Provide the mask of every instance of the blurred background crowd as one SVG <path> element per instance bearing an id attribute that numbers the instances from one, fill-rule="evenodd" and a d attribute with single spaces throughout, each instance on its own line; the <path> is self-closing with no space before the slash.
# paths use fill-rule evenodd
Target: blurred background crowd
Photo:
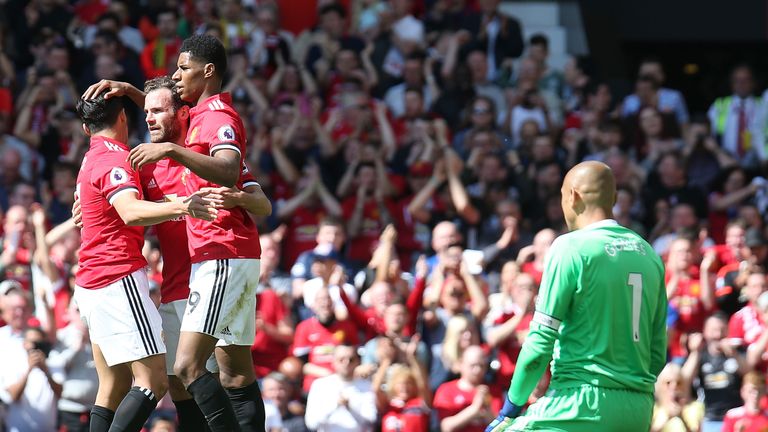
<path id="1" fill-rule="evenodd" d="M 600 160 L 612 167 L 619 187 L 614 214 L 618 222 L 642 234 L 667 263 L 669 363 L 658 380 L 653 431 L 756 431 L 768 427 L 765 374 L 768 367 L 768 227 L 768 180 L 763 177 L 768 153 L 768 95 L 762 95 L 750 64 L 734 62 L 721 78 L 723 93 L 690 111 L 686 102 L 695 96 L 667 87 L 664 61 L 654 57 L 640 59 L 624 92 L 602 79 L 596 59 L 582 54 L 551 63 L 549 35 L 526 30 L 527 23 L 502 10 L 498 0 L 0 0 L 0 318 L 0 395 L 3 424 L 7 431 L 28 431 L 31 417 L 49 426 L 34 431 L 85 431 L 97 387 L 87 332 L 70 302 L 80 238 L 70 219 L 76 175 L 89 143 L 72 108 L 83 89 L 101 79 L 126 81 L 141 88 L 145 79 L 173 73 L 182 38 L 195 33 L 215 34 L 228 48 L 229 68 L 225 85 L 249 133 L 247 162 L 273 204 L 274 214 L 258 222 L 263 250 L 253 363 L 262 385 L 270 431 L 482 431 L 499 410 L 526 335 L 549 246 L 565 230 L 559 191 L 564 173 L 581 160 Z M 145 249 L 156 299 L 162 284 L 162 258 L 150 228 Z M 172 403 L 161 405 L 146 428 L 154 432 L 177 430 Z M 148 141 L 142 110 L 133 109 L 131 145 Z M 531 400 L 546 392 L 546 377 Z"/>

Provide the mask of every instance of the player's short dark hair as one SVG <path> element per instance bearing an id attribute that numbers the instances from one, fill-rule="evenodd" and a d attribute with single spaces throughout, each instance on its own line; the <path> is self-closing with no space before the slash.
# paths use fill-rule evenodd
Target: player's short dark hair
<path id="1" fill-rule="evenodd" d="M 171 92 L 172 104 L 174 112 L 182 108 L 183 106 L 188 104 L 182 100 L 175 87 L 176 82 L 168 76 L 161 76 L 146 81 L 144 85 L 144 92 L 148 93 L 155 90 L 166 89 Z"/>
<path id="2" fill-rule="evenodd" d="M 530 37 L 529 42 L 530 45 L 538 45 L 543 46 L 547 50 L 549 46 L 549 42 L 547 36 L 542 33 L 536 33 Z"/>
<path id="3" fill-rule="evenodd" d="M 226 51 L 222 43 L 214 37 L 209 35 L 204 34 L 202 35 L 194 35 L 184 40 L 180 49 L 180 53 L 188 52 L 192 58 L 205 63 L 213 63 L 216 75 L 221 79 L 225 76 L 227 69 L 227 60 Z"/>
<path id="4" fill-rule="evenodd" d="M 86 100 L 81 98 L 77 101 L 76 110 L 79 118 L 84 123 L 91 133 L 95 133 L 113 126 L 124 108 L 124 100 L 120 97 L 113 97 L 105 100 L 104 96 L 109 90 L 109 88 L 92 99 Z"/>

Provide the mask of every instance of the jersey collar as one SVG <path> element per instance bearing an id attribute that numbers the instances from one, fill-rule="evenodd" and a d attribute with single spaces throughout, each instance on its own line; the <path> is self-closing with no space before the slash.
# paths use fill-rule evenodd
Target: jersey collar
<path id="1" fill-rule="evenodd" d="M 230 93 L 226 92 L 222 92 L 211 96 L 198 104 L 190 110 L 190 115 L 195 115 L 204 112 L 220 109 L 220 107 L 216 107 L 213 103 L 217 101 L 222 101 L 220 102 L 226 105 L 231 105 L 232 98 Z"/>
<path id="2" fill-rule="evenodd" d="M 594 229 L 600 228 L 617 226 L 619 225 L 617 221 L 613 219 L 605 219 L 600 221 L 592 223 L 581 229 L 583 230 Z"/>
<path id="3" fill-rule="evenodd" d="M 91 136 L 90 143 L 90 148 L 93 148 L 100 144 L 106 143 L 115 145 L 120 148 L 126 151 L 131 151 L 128 145 L 119 141 L 99 135 L 95 136 Z"/>

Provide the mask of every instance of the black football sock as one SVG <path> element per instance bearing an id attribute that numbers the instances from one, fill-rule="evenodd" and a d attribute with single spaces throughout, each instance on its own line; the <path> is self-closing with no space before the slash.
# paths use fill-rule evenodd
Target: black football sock
<path id="1" fill-rule="evenodd" d="M 243 432 L 265 432 L 265 410 L 258 382 L 255 381 L 249 385 L 244 387 L 231 389 L 226 389 L 228 395 L 236 415 L 238 421 Z"/>
<path id="2" fill-rule="evenodd" d="M 118 407 L 115 413 L 115 417 L 108 432 L 139 432 L 157 405 L 158 401 L 155 395 L 150 389 L 135 386 L 130 389 Z"/>
<path id="3" fill-rule="evenodd" d="M 91 411 L 89 432 L 108 432 L 115 415 L 115 412 L 104 407 L 96 405 L 94 405 Z"/>
<path id="4" fill-rule="evenodd" d="M 187 399 L 185 400 L 173 401 L 176 407 L 180 431 L 199 432 L 205 432 L 209 431 L 205 417 L 200 409 L 194 399 Z"/>
<path id="5" fill-rule="evenodd" d="M 216 379 L 210 372 L 207 372 L 198 378 L 187 387 L 187 390 L 193 397 L 201 411 L 204 415 L 212 432 L 235 432 L 240 431 L 232 405 L 229 400 L 227 393 Z"/>

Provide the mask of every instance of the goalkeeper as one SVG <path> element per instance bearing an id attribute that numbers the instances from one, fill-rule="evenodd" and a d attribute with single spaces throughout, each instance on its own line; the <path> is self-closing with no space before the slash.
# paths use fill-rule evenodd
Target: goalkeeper
<path id="1" fill-rule="evenodd" d="M 612 218 L 612 208 L 616 199 L 615 181 L 610 168 L 600 162 L 584 162 L 572 168 L 565 177 L 562 189 L 562 208 L 570 232 L 558 238 L 552 245 L 546 264 L 530 332 L 521 350 L 505 403 L 498 417 L 487 427 L 486 432 L 545 430 L 550 431 L 648 432 L 650 425 L 654 401 L 653 394 L 656 377 L 665 364 L 667 343 L 665 324 L 667 305 L 662 262 L 647 242 L 634 232 L 617 224 Z M 520 415 L 523 406 L 551 360 L 552 378 L 548 392 Z"/>

